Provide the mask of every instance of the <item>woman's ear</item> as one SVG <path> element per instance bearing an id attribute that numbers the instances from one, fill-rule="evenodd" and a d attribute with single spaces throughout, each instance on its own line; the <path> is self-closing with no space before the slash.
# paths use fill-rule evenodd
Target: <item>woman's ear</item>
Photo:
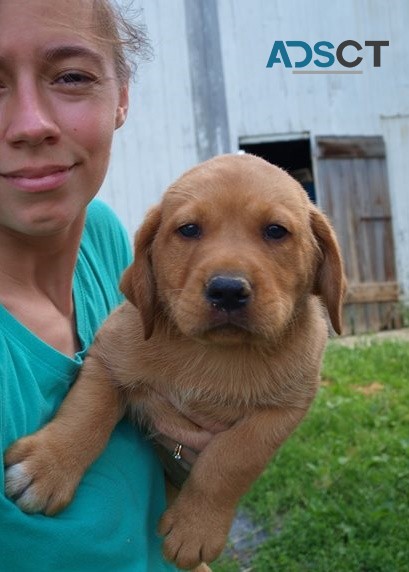
<path id="1" fill-rule="evenodd" d="M 125 84 L 120 87 L 119 95 L 119 99 L 116 111 L 115 122 L 115 129 L 117 129 L 124 124 L 127 117 L 129 105 L 129 84 Z"/>
<path id="2" fill-rule="evenodd" d="M 135 257 L 134 261 L 125 271 L 121 279 L 120 288 L 128 300 L 137 307 L 140 313 L 144 330 L 144 335 L 145 339 L 150 338 L 153 332 L 155 316 L 157 307 L 157 301 L 156 284 L 152 265 L 151 254 L 151 247 L 159 227 L 161 219 L 161 208 L 159 205 L 154 207 L 148 212 L 142 225 L 135 235 Z"/>
<path id="3" fill-rule="evenodd" d="M 315 276 L 313 293 L 320 296 L 326 307 L 334 330 L 340 335 L 342 331 L 342 306 L 346 288 L 346 281 L 343 268 L 343 264 L 340 250 L 335 233 L 326 216 L 321 213 L 318 209 L 312 206 L 310 217 L 312 229 L 320 250 L 320 259 Z"/>

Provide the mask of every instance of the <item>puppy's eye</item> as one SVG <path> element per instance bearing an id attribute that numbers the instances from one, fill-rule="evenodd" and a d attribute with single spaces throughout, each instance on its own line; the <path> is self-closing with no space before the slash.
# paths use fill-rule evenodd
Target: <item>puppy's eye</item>
<path id="1" fill-rule="evenodd" d="M 272 224 L 265 227 L 264 232 L 263 234 L 265 239 L 270 240 L 279 240 L 285 237 L 288 233 L 287 229 L 284 227 L 280 225 L 274 224 Z"/>
<path id="2" fill-rule="evenodd" d="M 201 235 L 201 230 L 200 228 L 197 224 L 191 223 L 182 226 L 178 228 L 178 232 L 183 236 L 186 238 L 193 238 L 198 239 Z"/>

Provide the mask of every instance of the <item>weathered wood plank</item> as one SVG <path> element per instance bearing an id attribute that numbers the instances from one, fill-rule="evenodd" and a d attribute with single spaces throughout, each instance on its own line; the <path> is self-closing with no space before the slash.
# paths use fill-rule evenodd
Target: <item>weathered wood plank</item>
<path id="1" fill-rule="evenodd" d="M 399 299 L 399 284 L 396 282 L 376 282 L 372 283 L 349 284 L 345 300 L 345 304 L 357 304 L 379 302 L 397 302 Z"/>
<path id="2" fill-rule="evenodd" d="M 347 161 L 338 161 L 330 159 L 317 161 L 317 175 L 319 187 L 319 205 L 325 213 L 329 216 L 336 231 L 345 263 L 345 268 L 348 279 L 354 282 L 360 282 L 360 260 L 358 259 L 356 245 L 357 240 L 356 231 L 356 201 L 350 190 L 353 185 L 351 169 Z"/>
<path id="3" fill-rule="evenodd" d="M 322 136 L 317 138 L 317 158 L 324 158 L 343 159 L 348 158 L 385 158 L 385 146 L 382 137 L 340 137 Z"/>

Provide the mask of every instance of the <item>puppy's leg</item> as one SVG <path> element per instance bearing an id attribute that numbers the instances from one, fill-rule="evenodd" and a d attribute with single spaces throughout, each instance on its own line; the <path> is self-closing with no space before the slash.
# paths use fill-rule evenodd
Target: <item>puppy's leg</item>
<path id="1" fill-rule="evenodd" d="M 92 356 L 92 350 L 85 363 L 78 379 L 74 384 L 57 415 L 49 424 L 33 435 L 23 438 L 10 447 L 5 455 L 6 473 L 6 494 L 15 501 L 22 510 L 29 513 L 42 512 L 48 515 L 52 515 L 62 510 L 71 500 L 77 486 L 87 468 L 99 455 L 106 445 L 112 431 L 123 414 L 123 410 L 119 393 L 108 377 L 108 373 L 97 357 Z"/>
<path id="2" fill-rule="evenodd" d="M 159 529 L 165 536 L 164 551 L 165 556 L 182 568 L 188 569 L 198 565 L 201 561 L 212 562 L 221 552 L 225 545 L 237 502 L 263 470 L 268 461 L 283 442 L 297 426 L 305 414 L 307 408 L 277 408 L 267 411 L 263 411 L 241 421 L 230 429 L 215 436 L 199 457 L 179 495 L 162 518 Z"/>
<path id="3" fill-rule="evenodd" d="M 168 479 L 165 480 L 166 490 L 166 497 L 168 506 L 170 506 L 176 499 L 179 493 L 179 489 L 174 486 L 170 483 Z M 200 565 L 191 570 L 191 572 L 212 572 L 211 568 L 204 563 L 201 563 Z"/>

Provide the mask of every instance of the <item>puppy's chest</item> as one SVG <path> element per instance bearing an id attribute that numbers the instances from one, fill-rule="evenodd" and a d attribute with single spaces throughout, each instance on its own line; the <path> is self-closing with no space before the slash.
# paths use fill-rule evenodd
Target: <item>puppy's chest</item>
<path id="1" fill-rule="evenodd" d="M 300 402 L 300 396 L 312 392 L 312 386 L 300 370 L 289 365 L 284 368 L 271 359 L 261 356 L 236 353 L 228 355 L 206 352 L 201 354 L 175 355 L 170 354 L 164 355 L 148 368 L 142 381 L 149 395 L 149 387 L 169 397 L 182 411 L 185 407 L 203 413 L 216 412 L 218 417 L 240 416 L 252 409 L 276 406 L 288 406 Z"/>

